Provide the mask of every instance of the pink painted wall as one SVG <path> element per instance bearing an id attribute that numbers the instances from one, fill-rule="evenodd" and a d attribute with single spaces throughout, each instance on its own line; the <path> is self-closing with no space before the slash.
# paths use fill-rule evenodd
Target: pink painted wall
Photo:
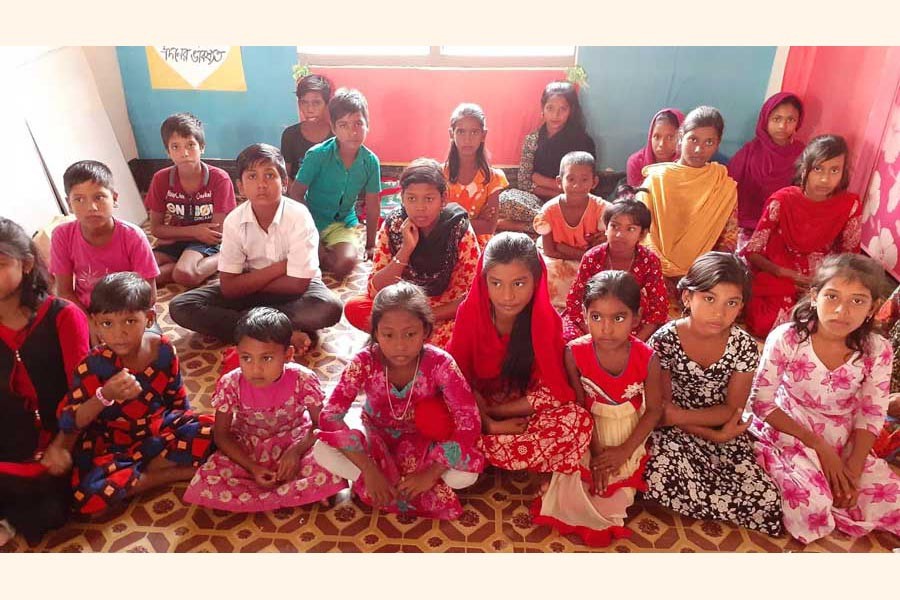
<path id="1" fill-rule="evenodd" d="M 391 68 L 316 67 L 315 72 L 328 76 L 338 88 L 344 84 L 359 89 L 368 99 L 370 116 L 370 132 L 366 145 L 375 151 L 382 163 L 406 162 L 421 155 L 444 161 L 449 148 L 449 118 L 454 108 L 461 102 L 476 102 L 485 110 L 489 132 L 486 143 L 493 163 L 499 166 L 518 165 L 523 138 L 540 123 L 540 96 L 547 82 L 564 79 L 563 69 L 503 70 L 480 69 L 476 70 Z M 416 123 L 417 130 L 412 134 L 404 128 L 405 123 Z"/>
<path id="2" fill-rule="evenodd" d="M 899 276 L 897 250 L 900 245 L 900 213 L 897 209 L 900 191 L 897 179 L 900 161 L 895 147 L 900 143 L 900 95 L 900 47 L 791 47 L 781 89 L 795 92 L 803 99 L 806 111 L 805 120 L 801 133 L 805 139 L 824 133 L 834 133 L 846 137 L 851 151 L 851 175 L 850 190 L 865 195 L 861 246 L 865 252 L 877 259 L 895 276 Z"/>

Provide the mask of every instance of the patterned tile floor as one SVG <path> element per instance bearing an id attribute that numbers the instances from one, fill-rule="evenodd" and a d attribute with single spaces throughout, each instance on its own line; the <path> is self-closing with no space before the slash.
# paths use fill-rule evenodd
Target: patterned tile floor
<path id="1" fill-rule="evenodd" d="M 549 528 L 532 524 L 528 508 L 538 486 L 527 473 L 504 473 L 491 469 L 472 487 L 461 494 L 465 511 L 457 521 L 446 522 L 384 514 L 374 511 L 343 491 L 332 508 L 313 506 L 254 514 L 234 514 L 200 508 L 182 502 L 185 483 L 147 493 L 120 509 L 92 521 L 77 520 L 48 535 L 38 546 L 30 547 L 18 537 L 0 552 L 474 552 L 590 552 L 573 537 L 562 536 Z M 605 551 L 626 552 L 701 552 L 718 551 L 769 552 L 885 552 L 900 546 L 900 538 L 881 532 L 854 540 L 840 533 L 805 547 L 787 536 L 774 538 L 719 522 L 702 521 L 678 515 L 651 503 L 638 502 L 629 512 L 627 524 L 634 532 L 631 539 L 617 542 Z M 195 408 L 207 409 L 218 372 L 222 345 L 175 326 L 168 317 L 167 303 L 179 290 L 175 285 L 160 291 L 162 327 L 173 339 L 181 357 L 185 381 Z M 339 375 L 346 361 L 367 339 L 344 321 L 322 335 L 322 343 L 305 362 L 318 373 L 328 391 Z M 325 280 L 345 300 L 365 287 L 366 270 L 360 268 L 340 286 Z"/>

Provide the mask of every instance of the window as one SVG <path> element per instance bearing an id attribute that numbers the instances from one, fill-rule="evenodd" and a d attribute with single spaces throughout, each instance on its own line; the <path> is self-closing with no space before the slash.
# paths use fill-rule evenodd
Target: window
<path id="1" fill-rule="evenodd" d="M 324 66 L 355 66 L 360 65 L 414 67 L 470 67 L 479 68 L 518 67 L 562 67 L 573 66 L 576 61 L 576 46 L 297 46 L 299 61 L 304 64 Z"/>

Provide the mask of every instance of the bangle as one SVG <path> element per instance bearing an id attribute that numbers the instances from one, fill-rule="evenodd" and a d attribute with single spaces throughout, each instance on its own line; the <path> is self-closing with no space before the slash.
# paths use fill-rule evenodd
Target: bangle
<path id="1" fill-rule="evenodd" d="M 391 262 L 401 265 L 404 269 L 405 268 L 409 265 L 407 264 L 409 263 L 400 261 L 396 256 L 394 256 Z"/>
<path id="2" fill-rule="evenodd" d="M 107 407 L 112 406 L 115 402 L 115 400 L 104 397 L 102 390 L 102 386 L 97 388 L 94 395 L 100 401 L 103 406 Z"/>

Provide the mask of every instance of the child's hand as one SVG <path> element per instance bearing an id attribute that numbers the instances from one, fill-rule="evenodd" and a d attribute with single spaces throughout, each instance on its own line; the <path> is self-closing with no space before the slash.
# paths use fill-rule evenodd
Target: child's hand
<path id="1" fill-rule="evenodd" d="M 276 474 L 276 478 L 278 482 L 290 481 L 296 478 L 300 464 L 301 453 L 299 445 L 294 445 L 284 453 L 278 463 Z"/>
<path id="2" fill-rule="evenodd" d="M 375 506 L 386 506 L 396 499 L 397 495 L 397 491 L 387 480 L 377 466 L 373 465 L 363 473 L 364 481 L 370 498 Z"/>
<path id="3" fill-rule="evenodd" d="M 134 398 L 141 393 L 142 389 L 136 378 L 125 368 L 115 374 L 102 385 L 102 394 L 108 399 L 120 402 Z"/>
<path id="4" fill-rule="evenodd" d="M 612 446 L 604 448 L 600 455 L 591 460 L 592 467 L 597 466 L 607 473 L 612 474 L 616 473 L 628 459 L 631 454 L 627 449 L 621 446 Z"/>
<path id="5" fill-rule="evenodd" d="M 47 472 L 53 476 L 59 476 L 64 474 L 70 470 L 72 465 L 72 458 L 69 451 L 54 444 L 50 444 L 39 462 L 47 468 Z"/>
<path id="6" fill-rule="evenodd" d="M 402 238 L 401 249 L 402 249 L 411 253 L 415 248 L 419 240 L 419 230 L 409 218 L 404 220 L 401 226 L 401 232 Z"/>
<path id="7" fill-rule="evenodd" d="M 206 223 L 197 225 L 194 234 L 196 239 L 201 242 L 208 245 L 215 245 L 220 243 L 222 238 L 221 225 L 216 223 Z"/>
<path id="8" fill-rule="evenodd" d="M 256 483 L 262 487 L 267 488 L 275 486 L 277 482 L 276 474 L 272 471 L 260 465 L 256 464 L 249 470 Z"/>
<path id="9" fill-rule="evenodd" d="M 845 472 L 843 461 L 833 449 L 822 440 L 814 449 L 819 459 L 822 469 L 831 489 L 835 507 L 840 508 L 847 506 L 854 494 L 854 487 Z"/>
<path id="10" fill-rule="evenodd" d="M 743 408 L 737 408 L 733 414 L 719 430 L 720 435 L 719 442 L 723 443 L 735 438 L 747 431 L 751 424 L 752 420 L 742 421 L 743 412 Z"/>
<path id="11" fill-rule="evenodd" d="M 430 467 L 421 470 L 413 474 L 402 477 L 399 484 L 397 486 L 397 490 L 400 496 L 407 499 L 411 499 L 431 489 L 439 479 L 441 471 Z"/>

